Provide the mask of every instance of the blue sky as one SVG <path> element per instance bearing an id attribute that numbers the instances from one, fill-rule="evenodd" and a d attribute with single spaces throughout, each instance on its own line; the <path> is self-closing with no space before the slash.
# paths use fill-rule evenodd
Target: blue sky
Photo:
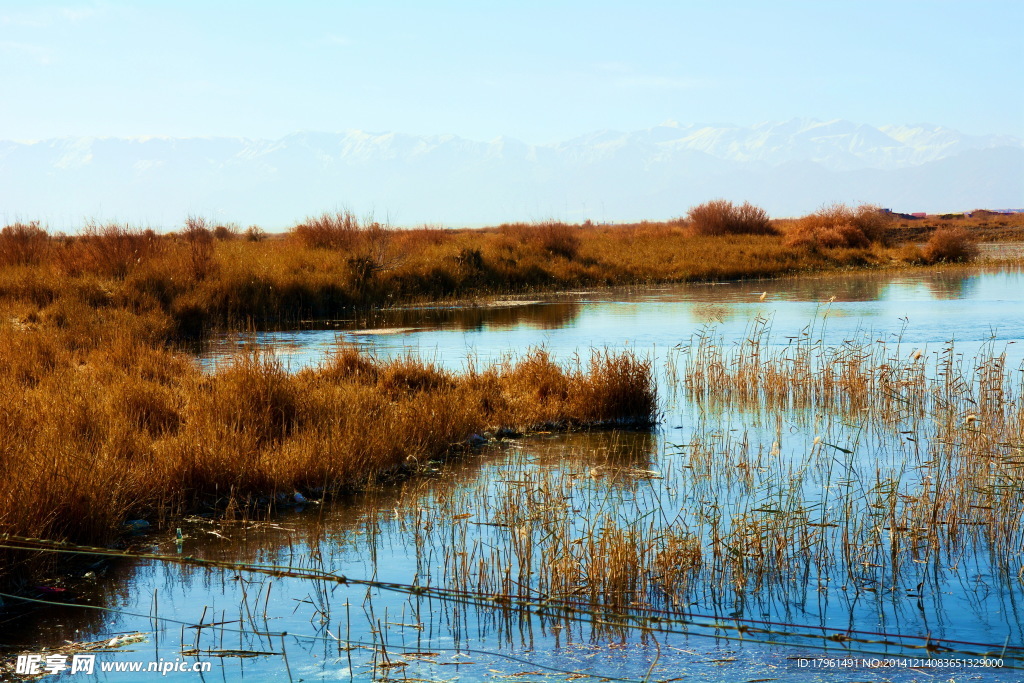
<path id="1" fill-rule="evenodd" d="M 298 130 L 339 131 L 347 129 L 455 134 L 480 140 L 505 135 L 536 143 L 560 140 L 598 129 L 636 130 L 666 121 L 741 125 L 799 117 L 840 118 L 873 125 L 935 123 L 976 134 L 999 133 L 1024 137 L 1024 62 L 1020 50 L 1024 1 L 708 1 L 627 3 L 583 2 L 291 2 L 61 2 L 0 0 L 0 139 L 28 140 L 71 135 L 120 136 L 154 135 L 280 137 Z"/>

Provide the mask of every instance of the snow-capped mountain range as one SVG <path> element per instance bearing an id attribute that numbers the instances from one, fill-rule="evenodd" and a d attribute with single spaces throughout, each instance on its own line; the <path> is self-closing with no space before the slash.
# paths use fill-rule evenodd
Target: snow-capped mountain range
<path id="1" fill-rule="evenodd" d="M 236 138 L 63 138 L 31 142 L 0 141 L 0 221 L 40 219 L 55 229 L 74 229 L 88 219 L 124 221 L 171 230 L 190 214 L 276 229 L 288 226 L 307 215 L 344 207 L 401 225 L 422 224 L 467 225 L 547 219 L 611 221 L 667 218 L 684 214 L 689 206 L 716 197 L 758 203 L 775 216 L 800 215 L 832 201 L 879 203 L 897 210 L 936 212 L 1024 205 L 1024 141 L 1010 136 L 973 136 L 931 125 L 873 127 L 849 122 L 798 119 L 747 127 L 668 123 L 635 132 L 599 131 L 554 144 L 529 144 L 505 137 L 483 142 L 447 135 L 415 135 L 353 131 L 337 133 L 300 132 L 275 140 Z"/>

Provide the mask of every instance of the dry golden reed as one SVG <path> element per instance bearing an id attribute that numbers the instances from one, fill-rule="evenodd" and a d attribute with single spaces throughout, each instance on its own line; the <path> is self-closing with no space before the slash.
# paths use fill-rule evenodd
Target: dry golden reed
<path id="1" fill-rule="evenodd" d="M 239 240 L 240 230 L 190 217 L 181 232 L 165 235 L 118 224 L 90 225 L 78 236 L 49 235 L 37 223 L 19 223 L 0 230 L 0 388 L 10 399 L 0 410 L 0 529 L 13 533 L 87 542 L 109 542 L 129 515 L 160 517 L 203 506 L 222 509 L 285 493 L 339 490 L 401 467 L 413 467 L 445 453 L 472 433 L 492 428 L 650 421 L 656 409 L 650 365 L 629 354 L 596 353 L 587 365 L 561 366 L 541 352 L 458 374 L 409 358 L 381 362 L 342 348 L 321 367 L 290 374 L 271 356 L 254 352 L 211 374 L 202 373 L 174 345 L 213 326 L 332 317 L 359 307 L 560 287 L 771 276 L 808 270 L 891 263 L 895 253 L 880 246 L 804 249 L 774 234 L 703 235 L 686 221 L 624 225 L 516 224 L 481 230 L 395 229 L 343 213 L 308 219 L 285 236 L 268 237 L 254 226 Z M 843 356 L 830 365 L 837 375 L 828 388 L 797 364 L 792 384 L 816 395 L 827 389 L 855 403 L 861 396 L 906 395 L 898 383 L 915 379 L 886 380 L 894 391 L 879 392 L 877 378 L 861 386 L 864 364 Z M 689 382 L 753 396 L 780 382 L 743 383 L 707 363 L 693 367 Z M 739 208 L 739 215 L 759 224 L 757 207 Z M 651 551 L 665 559 L 680 550 L 669 544 Z M 635 543 L 609 532 L 606 543 Z"/>
<path id="2" fill-rule="evenodd" d="M 812 271 L 923 262 L 921 255 L 883 246 L 900 239 L 892 218 L 867 205 L 853 209 L 837 204 L 798 220 L 771 221 L 760 207 L 717 200 L 693 207 L 688 218 L 661 223 L 647 222 L 625 225 L 567 224 L 555 221 L 473 230 L 432 228 L 398 229 L 342 211 L 308 218 L 283 235 L 268 237 L 254 225 L 241 240 L 236 226 L 214 226 L 200 217 L 189 217 L 180 231 L 164 235 L 119 224 L 88 224 L 80 235 L 49 235 L 36 223 L 19 223 L 0 230 L 0 298 L 28 299 L 41 308 L 71 293 L 90 288 L 112 305 L 169 316 L 177 335 L 198 334 L 210 327 L 337 317 L 353 307 L 369 307 L 414 301 L 439 300 L 572 287 L 771 277 Z"/>
<path id="3" fill-rule="evenodd" d="M 502 428 L 526 430 L 548 425 L 567 427 L 605 422 L 650 424 L 656 403 L 649 363 L 628 353 L 595 352 L 589 364 L 564 368 L 541 351 L 464 373 L 454 373 L 412 358 L 376 361 L 350 348 L 339 348 L 323 365 L 290 374 L 273 355 L 252 350 L 212 373 L 204 373 L 184 354 L 156 347 L 134 335 L 110 311 L 91 319 L 88 309 L 71 311 L 63 322 L 25 322 L 0 326 L 0 390 L 16 399 L 5 404 L 0 430 L 0 527 L 4 532 L 84 542 L 109 542 L 129 515 L 155 518 L 189 509 L 244 504 L 279 493 L 336 491 L 361 485 L 376 477 L 442 457 L 472 434 Z"/>

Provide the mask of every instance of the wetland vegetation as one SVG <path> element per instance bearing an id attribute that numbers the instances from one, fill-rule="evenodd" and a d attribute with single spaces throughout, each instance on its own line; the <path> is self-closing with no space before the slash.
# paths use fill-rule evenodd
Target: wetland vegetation
<path id="1" fill-rule="evenodd" d="M 569 359 L 538 349 L 453 367 L 408 354 L 376 356 L 341 343 L 313 367 L 289 368 L 270 349 L 250 348 L 212 369 L 197 365 L 186 344 L 213 329 L 338 317 L 385 306 L 585 286 L 752 278 L 869 268 L 907 268 L 974 257 L 971 236 L 990 227 L 953 218 L 901 241 L 899 222 L 872 209 L 832 207 L 795 221 L 770 221 L 753 207 L 711 204 L 676 222 L 622 226 L 514 225 L 479 231 L 395 230 L 342 213 L 307 220 L 282 237 L 191 221 L 176 235 L 159 235 L 118 226 L 92 226 L 80 236 L 50 236 L 32 225 L 7 226 L 0 236 L 0 387 L 11 399 L 0 411 L 0 528 L 5 540 L 0 565 L 8 588 L 30 599 L 39 585 L 87 594 L 79 580 L 52 578 L 53 558 L 80 546 L 155 566 L 180 567 L 182 580 L 239 577 L 220 597 L 235 602 L 238 622 L 176 607 L 182 656 L 223 653 L 225 632 L 245 651 L 278 661 L 284 646 L 285 600 L 294 600 L 329 661 L 353 677 L 440 676 L 455 654 L 528 657 L 531 664 L 622 679 L 669 679 L 691 659 L 714 660 L 704 646 L 670 652 L 673 636 L 874 653 L 998 655 L 1011 666 L 1024 664 L 1016 602 L 1021 597 L 1024 424 L 1021 374 L 995 341 L 963 352 L 953 343 L 932 350 L 897 338 L 824 341 L 823 317 L 787 340 L 772 339 L 767 318 L 755 317 L 738 342 L 725 342 L 710 327 L 660 353 L 623 349 L 581 350 Z M 960 604 L 1001 615 L 973 631 L 948 622 Z M 125 535 L 128 519 L 143 519 L 172 537 L 138 543 Z M 566 325 L 582 303 L 547 307 L 542 329 Z M 297 534 L 283 531 L 300 515 L 292 506 L 330 498 Z M 607 656 L 613 643 L 640 653 L 641 667 Z M 446 318 L 442 308 L 394 315 Z M 169 631 L 152 612 L 154 634 Z M 537 680 L 510 669 L 508 680 Z M 107 632 L 99 620 L 85 631 Z M 603 668 L 587 661 L 602 652 Z"/>
<path id="2" fill-rule="evenodd" d="M 719 201 L 692 208 L 691 216 L 673 221 L 617 225 L 544 223 L 504 225 L 487 229 L 393 228 L 343 212 L 306 219 L 284 234 L 269 235 L 254 226 L 247 231 L 191 217 L 178 232 L 163 235 L 118 224 L 87 225 L 78 236 L 51 235 L 34 222 L 9 225 L 0 232 L 0 299 L 17 320 L 63 323 L 107 308 L 140 319 L 120 323 L 146 326 L 145 338 L 156 341 L 201 334 L 211 328 L 334 318 L 353 309 L 583 287 L 762 278 L 836 270 L 908 266 L 969 259 L 974 253 L 971 244 L 988 236 L 1005 240 L 1024 231 L 1021 216 L 939 219 L 904 225 L 871 207 L 828 206 L 804 218 L 769 221 L 759 208 Z"/>

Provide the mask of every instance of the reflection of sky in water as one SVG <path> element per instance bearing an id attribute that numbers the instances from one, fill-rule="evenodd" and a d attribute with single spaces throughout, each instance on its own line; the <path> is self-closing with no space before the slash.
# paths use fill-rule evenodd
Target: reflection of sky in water
<path id="1" fill-rule="evenodd" d="M 646 290 L 597 292 L 556 296 L 547 302 L 489 308 L 448 309 L 440 316 L 436 309 L 398 311 L 374 321 L 375 327 L 393 329 L 393 333 L 362 333 L 350 329 L 268 332 L 214 339 L 201 356 L 204 362 L 216 362 L 246 343 L 273 345 L 291 367 L 315 362 L 338 341 L 353 343 L 386 356 L 412 351 L 457 368 L 471 353 L 484 361 L 542 345 L 561 358 L 593 347 L 632 348 L 643 351 L 684 344 L 709 324 L 727 343 L 741 339 L 756 316 L 770 317 L 773 342 L 782 343 L 814 322 L 816 337 L 829 344 L 874 336 L 892 341 L 903 330 L 904 343 L 934 349 L 953 338 L 961 352 L 972 353 L 994 334 L 1001 341 L 1024 340 L 1024 275 L 1020 272 L 951 271 L 936 273 L 889 273 L 786 280 L 663 287 Z M 1011 346 L 1011 358 L 1019 359 L 1022 355 Z"/>

